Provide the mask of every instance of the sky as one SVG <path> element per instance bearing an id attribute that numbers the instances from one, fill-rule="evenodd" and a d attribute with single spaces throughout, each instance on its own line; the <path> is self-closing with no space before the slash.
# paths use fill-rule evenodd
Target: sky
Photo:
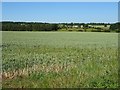
<path id="1" fill-rule="evenodd" d="M 118 3 L 116 2 L 3 2 L 2 5 L 2 21 L 22 21 L 39 22 L 45 22 L 56 23 L 60 23 L 64 22 L 64 23 L 68 22 L 81 23 L 98 22 L 110 23 L 117 22 L 118 20 Z"/>
<path id="2" fill-rule="evenodd" d="M 119 2 L 120 0 L 2 0 L 2 2 Z"/>

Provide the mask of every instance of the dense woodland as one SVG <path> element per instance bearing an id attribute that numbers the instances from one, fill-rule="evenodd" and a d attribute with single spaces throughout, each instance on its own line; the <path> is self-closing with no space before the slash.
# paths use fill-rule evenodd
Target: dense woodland
<path id="1" fill-rule="evenodd" d="M 2 31 L 63 31 L 61 30 L 68 31 L 81 31 L 88 32 L 86 31 L 97 32 L 120 32 L 120 22 L 111 24 L 109 23 L 50 23 L 34 22 L 2 22 Z M 108 26 L 107 25 L 111 26 L 107 29 L 104 28 Z M 94 26 L 98 26 L 98 27 L 91 27 L 92 25 Z M 103 28 L 100 27 L 99 26 L 103 26 Z"/>

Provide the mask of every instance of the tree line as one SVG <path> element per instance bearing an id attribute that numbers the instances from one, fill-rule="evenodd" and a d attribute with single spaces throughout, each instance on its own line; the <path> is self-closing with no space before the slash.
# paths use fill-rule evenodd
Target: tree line
<path id="1" fill-rule="evenodd" d="M 120 32 L 120 22 L 116 22 L 118 23 L 115 23 L 110 26 L 110 30 L 113 31 Z"/>
<path id="2" fill-rule="evenodd" d="M 113 24 L 107 23 L 49 23 L 35 22 L 11 22 L 7 21 L 9 22 L 3 21 L 2 24 L 2 31 L 58 31 L 60 29 L 65 28 L 65 26 L 70 26 L 79 25 L 77 26 L 83 25 L 84 30 L 85 29 L 88 28 L 88 25 L 104 25 L 104 27 L 107 27 L 105 26 L 110 25 L 109 31 L 111 31 L 120 32 L 120 22 L 114 23 Z M 59 26 L 62 25 L 62 27 Z"/>
<path id="3" fill-rule="evenodd" d="M 28 22 L 30 23 L 24 22 L 2 22 L 2 30 L 5 31 L 57 31 L 58 27 L 58 24 L 54 24 L 44 23 L 38 23 Z"/>

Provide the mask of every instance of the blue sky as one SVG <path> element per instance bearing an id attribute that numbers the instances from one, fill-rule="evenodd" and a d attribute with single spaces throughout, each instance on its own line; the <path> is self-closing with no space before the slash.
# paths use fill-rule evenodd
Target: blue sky
<path id="1" fill-rule="evenodd" d="M 9 21 L 7 20 L 14 21 L 26 21 L 43 22 L 81 22 L 79 23 L 84 22 L 84 23 L 91 22 L 108 22 L 112 23 L 113 22 L 117 22 L 118 20 L 118 3 L 116 2 L 3 2 L 2 5 L 2 20 L 5 21 Z"/>

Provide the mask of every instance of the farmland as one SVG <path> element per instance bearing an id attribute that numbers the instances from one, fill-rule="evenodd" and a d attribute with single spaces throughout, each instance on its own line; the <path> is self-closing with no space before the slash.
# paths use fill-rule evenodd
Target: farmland
<path id="1" fill-rule="evenodd" d="M 2 40 L 2 69 L 3 83 L 2 81 L 3 88 L 58 88 L 82 88 L 80 87 L 87 88 L 92 88 L 97 87 L 101 88 L 103 87 L 110 88 L 114 88 L 118 87 L 118 59 L 117 61 L 118 53 L 118 34 L 116 33 L 108 33 L 86 32 L 26 32 L 5 31 L 7 32 L 2 32 L 3 39 Z"/>

